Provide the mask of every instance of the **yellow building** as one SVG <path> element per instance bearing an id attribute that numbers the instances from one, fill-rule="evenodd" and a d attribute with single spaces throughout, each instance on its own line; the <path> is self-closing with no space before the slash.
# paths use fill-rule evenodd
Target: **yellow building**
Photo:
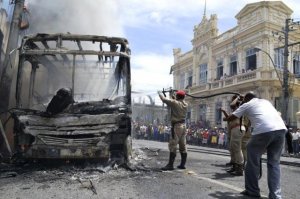
<path id="1" fill-rule="evenodd" d="M 282 103 L 281 99 L 282 93 L 282 89 L 284 58 L 283 51 L 284 39 L 282 33 L 279 33 L 285 25 L 286 19 L 291 18 L 292 10 L 280 1 L 263 1 L 254 3 L 248 4 L 234 17 L 237 19 L 237 26 L 221 34 L 218 33 L 217 20 L 217 15 L 211 15 L 209 19 L 204 15 L 201 22 L 194 27 L 194 37 L 192 40 L 193 49 L 183 54 L 179 48 L 173 50 L 174 58 L 174 65 L 170 66 L 173 73 L 174 89 L 185 89 L 188 94 L 195 96 L 202 96 L 211 95 L 224 92 L 237 92 L 243 94 L 249 91 L 254 91 L 258 97 L 267 99 L 272 102 L 277 109 L 281 111 Z M 222 121 L 222 115 L 218 108 L 223 107 L 230 111 L 228 105 L 232 95 L 220 95 L 215 97 L 203 99 L 186 98 L 190 105 L 188 117 L 190 122 L 201 122 L 210 126 L 226 127 L 226 123 Z M 290 97 L 289 100 L 288 119 L 289 125 L 296 126 L 297 121 L 295 113 L 299 111 L 300 88 L 299 80 L 296 78 L 300 73 L 300 44 L 289 46 L 288 64 Z M 297 30 L 289 32 L 289 44 L 300 42 L 300 26 L 295 25 L 293 29 Z"/>

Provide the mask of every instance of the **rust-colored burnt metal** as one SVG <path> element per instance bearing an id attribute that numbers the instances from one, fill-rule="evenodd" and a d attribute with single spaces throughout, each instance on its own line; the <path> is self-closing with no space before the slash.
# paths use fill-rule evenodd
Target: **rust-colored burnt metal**
<path id="1" fill-rule="evenodd" d="M 15 134 L 16 152 L 26 158 L 41 159 L 57 158 L 62 159 L 108 159 L 127 160 L 131 151 L 131 98 L 130 51 L 127 40 L 123 38 L 86 35 L 60 34 L 37 34 L 24 37 L 20 49 L 16 94 L 16 102 L 17 106 L 12 115 L 15 122 L 14 130 Z M 67 91 L 69 99 L 67 105 L 61 97 L 61 91 Z"/>

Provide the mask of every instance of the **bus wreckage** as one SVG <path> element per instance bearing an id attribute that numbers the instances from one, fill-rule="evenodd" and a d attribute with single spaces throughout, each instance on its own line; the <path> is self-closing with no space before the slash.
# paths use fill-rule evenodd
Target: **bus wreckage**
<path id="1" fill-rule="evenodd" d="M 122 38 L 86 35 L 60 34 L 37 34 L 24 37 L 20 46 L 16 91 L 16 107 L 13 111 L 15 143 L 16 152 L 24 158 L 29 159 L 95 159 L 103 161 L 114 159 L 126 162 L 131 153 L 131 95 L 130 52 L 127 40 Z"/>

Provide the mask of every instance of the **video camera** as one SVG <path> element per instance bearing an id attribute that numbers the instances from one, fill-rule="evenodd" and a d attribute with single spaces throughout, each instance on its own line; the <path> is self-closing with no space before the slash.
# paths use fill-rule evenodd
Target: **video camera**
<path id="1" fill-rule="evenodd" d="M 244 102 L 244 96 L 243 95 L 239 95 L 238 97 L 237 95 L 237 103 L 240 107 Z"/>

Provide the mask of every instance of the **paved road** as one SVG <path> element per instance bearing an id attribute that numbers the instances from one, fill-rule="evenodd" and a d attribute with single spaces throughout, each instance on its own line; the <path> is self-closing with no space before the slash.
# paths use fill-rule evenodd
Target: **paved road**
<path id="1" fill-rule="evenodd" d="M 183 172 L 183 176 L 190 172 L 193 175 L 187 175 L 190 181 L 192 177 L 198 180 L 196 182 L 199 188 L 207 187 L 211 187 L 210 190 L 206 190 L 203 194 L 204 198 L 241 198 L 238 193 L 244 189 L 244 177 L 233 177 L 227 174 L 225 170 L 224 164 L 229 161 L 228 151 L 224 150 L 204 147 L 188 146 L 189 151 L 187 167 L 189 171 Z M 284 157 L 282 157 L 282 163 L 281 167 L 282 173 L 282 190 L 284 198 L 293 199 L 299 198 L 299 182 L 298 182 L 300 175 L 300 159 Z M 134 142 L 136 148 L 148 147 L 149 148 L 159 148 L 167 151 L 167 143 L 163 143 L 143 140 L 137 140 Z M 266 197 L 268 193 L 266 178 L 267 173 L 266 170 L 266 163 L 263 163 L 263 175 L 260 181 L 261 194 Z M 178 164 L 180 158 L 178 154 L 177 160 Z M 285 164 L 292 164 L 296 166 L 290 166 Z M 196 198 L 192 193 L 191 197 Z M 262 158 L 266 158 L 265 154 Z"/>
<path id="2" fill-rule="evenodd" d="M 16 169 L 17 176 L 6 178 L 0 178 L 0 199 L 26 199 L 39 198 L 48 199 L 52 198 L 75 199 L 84 199 L 88 198 L 95 199 L 127 199 L 131 198 L 136 199 L 179 199 L 183 198 L 198 199 L 211 199 L 215 198 L 226 199 L 247 198 L 238 193 L 243 190 L 244 184 L 243 177 L 233 177 L 226 173 L 224 165 L 229 159 L 227 150 L 219 150 L 201 147 L 190 146 L 187 165 L 188 169 L 183 171 L 177 170 L 170 172 L 162 172 L 158 169 L 165 165 L 168 158 L 167 143 L 139 140 L 133 140 L 134 149 L 130 167 L 134 170 L 117 167 L 117 164 L 110 170 L 103 173 L 104 168 L 100 165 L 68 165 L 52 168 L 29 165 Z M 284 198 L 291 199 L 296 199 L 299 187 L 300 168 L 286 165 L 282 165 L 282 187 Z M 263 176 L 260 182 L 260 186 L 262 190 L 262 195 L 267 195 L 266 170 L 266 165 L 263 163 Z M 180 159 L 178 155 L 176 162 L 177 165 Z"/>

